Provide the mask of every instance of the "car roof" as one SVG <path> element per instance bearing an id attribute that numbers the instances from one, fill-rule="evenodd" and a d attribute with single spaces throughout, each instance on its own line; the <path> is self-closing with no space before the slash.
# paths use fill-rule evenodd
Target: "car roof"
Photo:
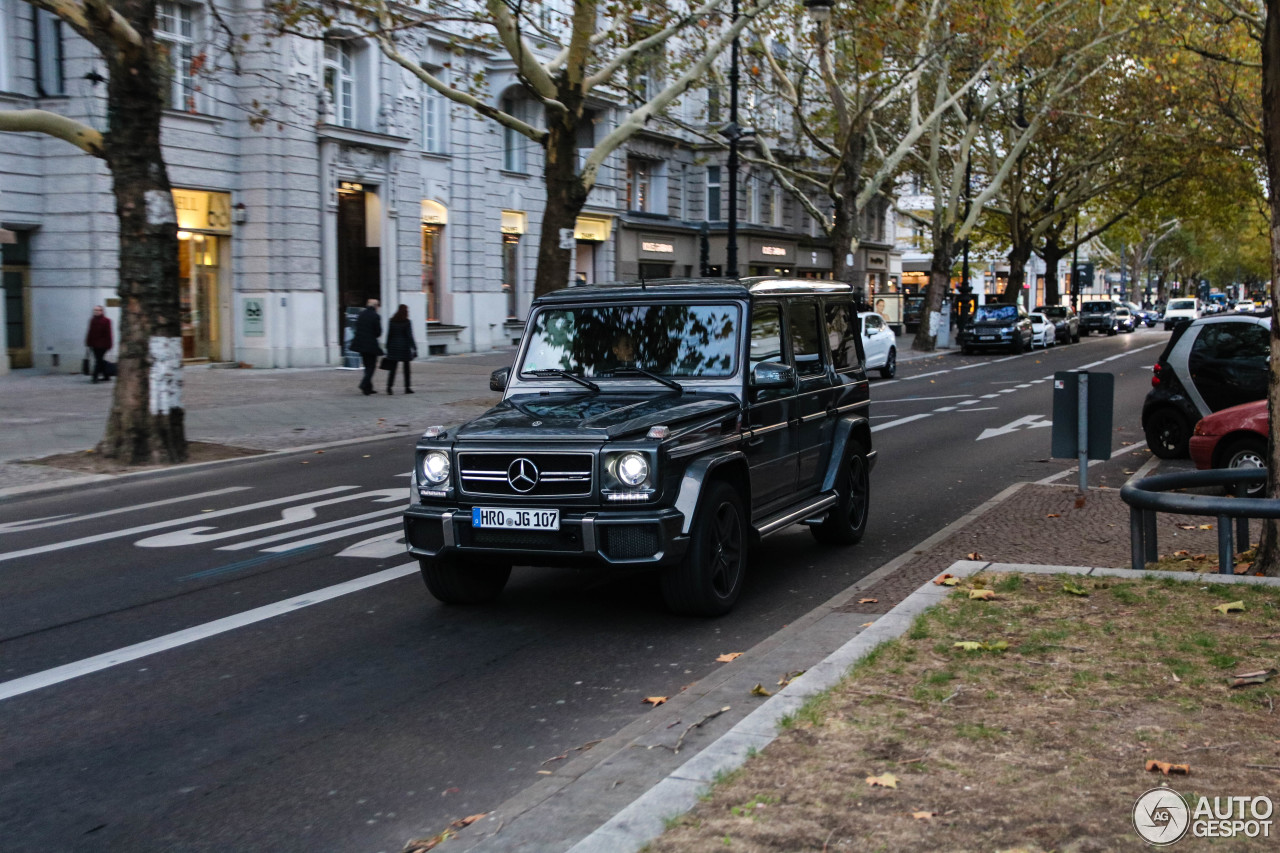
<path id="1" fill-rule="evenodd" d="M 721 298 L 745 298 L 752 295 L 824 295 L 828 294 L 845 295 L 852 294 L 853 287 L 846 283 L 815 279 L 802 279 L 786 277 L 757 277 L 738 278 L 673 278 L 626 281 L 567 287 L 539 297 L 537 303 L 571 303 L 627 299 L 684 298 L 694 297 Z"/>

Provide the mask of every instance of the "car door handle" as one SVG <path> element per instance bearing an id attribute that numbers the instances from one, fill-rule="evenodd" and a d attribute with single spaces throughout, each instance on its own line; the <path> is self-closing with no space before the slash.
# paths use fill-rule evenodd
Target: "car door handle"
<path id="1" fill-rule="evenodd" d="M 760 445 L 764 443 L 764 438 L 753 434 L 748 437 L 747 445 L 752 447 Z"/>

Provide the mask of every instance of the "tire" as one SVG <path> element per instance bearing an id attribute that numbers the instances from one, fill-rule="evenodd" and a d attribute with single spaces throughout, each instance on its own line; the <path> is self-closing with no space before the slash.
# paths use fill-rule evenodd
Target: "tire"
<path id="1" fill-rule="evenodd" d="M 1242 438 L 1235 441 L 1223 451 L 1221 467 L 1231 469 L 1239 468 L 1252 469 L 1267 469 L 1267 450 L 1265 442 L 1258 438 Z M 1231 486 L 1231 493 L 1247 497 L 1261 497 L 1265 489 L 1265 483 L 1243 489 Z"/>
<path id="2" fill-rule="evenodd" d="M 1080 333 L 1078 329 L 1075 333 L 1070 336 L 1070 343 L 1079 343 L 1080 339 Z"/>
<path id="3" fill-rule="evenodd" d="M 1148 446 L 1157 457 L 1164 459 L 1186 458 L 1188 454 L 1188 447 L 1191 428 L 1185 416 L 1172 407 L 1164 406 L 1152 412 L 1143 425 Z"/>
<path id="4" fill-rule="evenodd" d="M 836 485 L 839 500 L 820 524 L 810 526 L 811 533 L 818 542 L 827 545 L 845 546 L 855 544 L 861 540 L 866 528 L 870 504 L 869 471 L 865 449 L 860 445 L 854 443 Z"/>
<path id="5" fill-rule="evenodd" d="M 694 517 L 688 549 L 681 563 L 665 571 L 661 577 L 661 589 L 665 603 L 671 611 L 682 615 L 717 616 L 729 613 L 741 592 L 747 561 L 747 521 L 739 494 L 725 481 L 713 481 L 700 499 Z"/>
<path id="6" fill-rule="evenodd" d="M 1116 328 L 1113 326 L 1107 330 L 1107 336 L 1116 336 L 1117 332 Z"/>
<path id="7" fill-rule="evenodd" d="M 888 353 L 885 365 L 879 369 L 881 377 L 887 379 L 893 378 L 896 374 L 896 347 L 891 347 Z"/>
<path id="8" fill-rule="evenodd" d="M 443 603 L 468 605 L 484 603 L 495 599 L 503 591 L 511 572 L 511 565 L 470 559 L 464 562 L 451 557 L 419 558 L 420 570 L 426 586 L 431 595 Z"/>
<path id="9" fill-rule="evenodd" d="M 1015 355 L 1023 353 L 1025 348 L 1024 343 L 1021 336 L 1015 332 L 1013 336 L 1013 339 L 1010 345 L 1010 351 Z"/>
<path id="10" fill-rule="evenodd" d="M 961 351 L 962 355 L 971 355 L 973 352 L 973 348 L 967 345 L 961 345 Z"/>

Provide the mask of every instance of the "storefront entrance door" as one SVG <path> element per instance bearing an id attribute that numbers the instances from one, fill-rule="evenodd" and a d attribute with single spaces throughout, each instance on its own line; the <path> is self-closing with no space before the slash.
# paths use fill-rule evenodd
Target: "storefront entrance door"
<path id="1" fill-rule="evenodd" d="M 32 367 L 32 353 L 27 318 L 29 303 L 29 268 L 24 266 L 4 266 L 2 273 L 7 339 L 7 351 L 11 369 Z"/>

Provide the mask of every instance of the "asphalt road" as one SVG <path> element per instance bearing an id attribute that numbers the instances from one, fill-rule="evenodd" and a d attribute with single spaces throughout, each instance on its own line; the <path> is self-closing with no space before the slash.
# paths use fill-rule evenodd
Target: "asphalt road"
<path id="1" fill-rule="evenodd" d="M 747 649 L 1015 481 L 1041 479 L 1067 470 L 1071 462 L 1049 459 L 1052 373 L 1084 367 L 1116 374 L 1114 449 L 1142 441 L 1138 414 L 1165 332 L 1146 330 L 1017 356 L 951 355 L 900 365 L 898 379 L 872 382 L 874 444 L 879 453 L 868 536 L 857 548 L 821 549 L 801 527 L 765 540 L 736 611 L 717 621 L 667 615 L 651 577 L 602 577 L 557 570 L 518 569 L 499 603 L 482 609 L 445 608 L 429 598 L 398 540 L 399 511 L 406 500 L 412 440 L 390 439 L 70 490 L 0 504 L 0 846 L 6 851 L 399 851 L 408 838 L 434 834 L 456 818 L 488 810 L 537 779 L 546 760 L 605 737 L 645 712 L 642 697 L 673 694 L 718 666 L 716 655 Z M 1101 474 L 1118 486 L 1122 474 L 1114 463 Z"/>

